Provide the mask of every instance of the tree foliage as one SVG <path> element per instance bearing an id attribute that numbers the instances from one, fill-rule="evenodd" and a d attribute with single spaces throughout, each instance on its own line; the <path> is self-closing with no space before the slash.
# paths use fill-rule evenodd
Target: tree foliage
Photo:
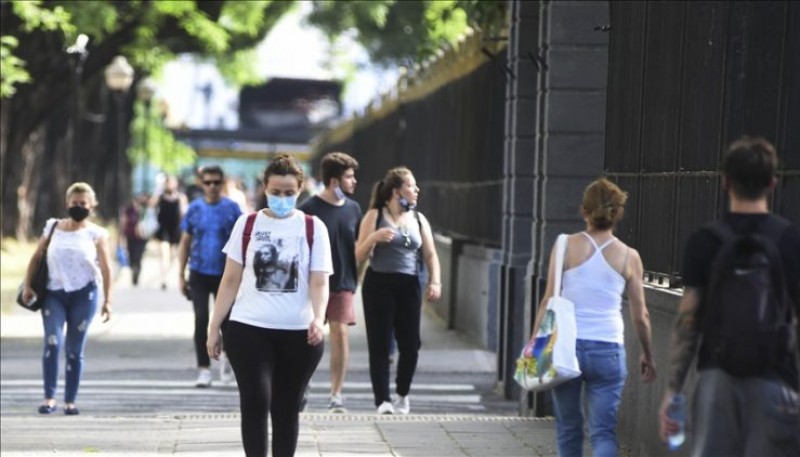
<path id="1" fill-rule="evenodd" d="M 136 157 L 136 144 L 123 163 L 116 163 L 115 146 L 136 138 L 135 89 L 120 99 L 125 105 L 123 138 L 118 138 L 114 103 L 104 85 L 103 70 L 117 54 L 126 56 L 136 71 L 135 84 L 149 74 L 156 74 L 163 65 L 180 54 L 191 53 L 218 65 L 223 75 L 233 84 L 251 84 L 258 81 L 252 49 L 260 43 L 279 18 L 293 6 L 295 2 L 278 0 L 141 0 L 113 1 L 1 0 L 0 5 L 0 64 L 2 68 L 0 87 L 3 114 L 0 135 L 0 153 L 2 233 L 25 232 L 19 225 L 31 219 L 36 222 L 61 210 L 59 196 L 70 181 L 79 179 L 95 183 L 101 197 L 101 209 L 110 217 L 129 191 L 116 186 L 116 181 L 129 182 L 131 165 L 129 160 Z M 89 41 L 81 78 L 77 80 L 78 58 L 64 51 L 74 43 L 79 34 L 88 35 Z M 191 156 L 184 148 L 170 144 L 171 157 L 163 157 L 164 165 L 174 164 Z M 150 134 L 166 146 L 168 132 L 160 127 L 151 127 Z M 108 178 L 109 170 L 121 170 L 125 175 Z M 134 131 L 128 130 L 132 119 Z M 162 159 L 153 155 L 155 163 Z"/>
<path id="2" fill-rule="evenodd" d="M 434 0 L 412 1 L 382 0 L 359 1 L 341 0 L 317 0 L 312 2 L 313 8 L 307 19 L 308 23 L 320 28 L 333 40 L 345 33 L 356 33 L 356 38 L 367 50 L 374 63 L 385 66 L 404 65 L 427 58 L 444 46 L 455 43 L 459 36 L 469 27 L 486 30 L 496 34 L 505 27 L 507 2 L 487 0 Z"/>

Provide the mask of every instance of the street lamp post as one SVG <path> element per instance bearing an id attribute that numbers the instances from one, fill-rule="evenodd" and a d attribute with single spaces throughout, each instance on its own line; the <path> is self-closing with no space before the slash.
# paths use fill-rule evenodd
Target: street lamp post
<path id="1" fill-rule="evenodd" d="M 148 178 L 150 154 L 149 132 L 151 120 L 151 113 L 152 99 L 156 91 L 155 84 L 152 79 L 148 77 L 140 82 L 137 89 L 138 98 L 144 102 L 145 123 L 142 130 L 143 139 L 142 144 L 143 157 L 141 175 L 141 188 L 142 192 L 147 192 L 149 185 Z"/>
<path id="2" fill-rule="evenodd" d="M 80 118 L 81 83 L 84 63 L 89 53 L 86 47 L 89 40 L 88 36 L 84 34 L 80 34 L 73 45 L 66 49 L 66 54 L 73 56 L 72 61 L 73 68 L 72 79 L 73 88 L 72 91 L 72 136 L 71 141 L 68 141 L 66 153 L 66 165 L 67 181 L 72 183 L 74 174 L 75 151 L 80 145 L 80 129 L 81 125 Z"/>
<path id="3" fill-rule="evenodd" d="M 124 130 L 123 111 L 124 97 L 132 84 L 134 75 L 134 71 L 124 56 L 116 56 L 113 60 L 111 64 L 106 67 L 104 76 L 107 85 L 114 95 L 117 111 L 117 140 L 116 163 L 116 202 L 118 209 L 123 204 L 122 193 L 122 178 L 123 172 L 122 167 L 124 151 Z"/>

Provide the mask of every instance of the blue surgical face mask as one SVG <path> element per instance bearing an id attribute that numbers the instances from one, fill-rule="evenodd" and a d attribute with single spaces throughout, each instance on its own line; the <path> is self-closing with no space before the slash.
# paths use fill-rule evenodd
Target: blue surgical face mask
<path id="1" fill-rule="evenodd" d="M 412 210 L 416 208 L 416 204 L 411 204 L 406 198 L 402 197 L 400 197 L 398 201 L 398 202 L 403 210 L 406 211 Z"/>
<path id="2" fill-rule="evenodd" d="M 346 198 L 346 193 L 342 190 L 340 186 L 337 186 L 333 188 L 334 193 L 337 198 L 341 200 Z"/>
<path id="3" fill-rule="evenodd" d="M 287 216 L 295 209 L 297 200 L 297 195 L 282 197 L 284 196 L 267 195 L 267 201 L 269 209 L 278 217 L 282 218 Z"/>

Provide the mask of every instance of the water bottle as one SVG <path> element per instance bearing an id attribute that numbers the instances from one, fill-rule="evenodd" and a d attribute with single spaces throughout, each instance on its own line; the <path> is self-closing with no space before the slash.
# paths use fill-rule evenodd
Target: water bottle
<path id="1" fill-rule="evenodd" d="M 686 400 L 684 395 L 680 394 L 675 394 L 672 398 L 668 410 L 668 416 L 674 421 L 679 422 L 679 430 L 668 437 L 668 446 L 671 451 L 675 451 L 684 443 L 685 439 Z"/>

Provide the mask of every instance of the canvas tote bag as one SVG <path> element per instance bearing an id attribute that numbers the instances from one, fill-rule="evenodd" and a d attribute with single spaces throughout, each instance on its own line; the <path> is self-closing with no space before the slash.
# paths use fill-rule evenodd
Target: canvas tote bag
<path id="1" fill-rule="evenodd" d="M 548 300 L 544 317 L 529 341 L 522 350 L 517 362 L 514 378 L 521 387 L 529 391 L 539 391 L 551 388 L 565 381 L 581 375 L 576 355 L 575 344 L 577 335 L 574 304 L 561 296 L 562 274 L 568 234 L 560 234 L 556 242 L 555 258 L 554 291 L 553 296 Z"/>

